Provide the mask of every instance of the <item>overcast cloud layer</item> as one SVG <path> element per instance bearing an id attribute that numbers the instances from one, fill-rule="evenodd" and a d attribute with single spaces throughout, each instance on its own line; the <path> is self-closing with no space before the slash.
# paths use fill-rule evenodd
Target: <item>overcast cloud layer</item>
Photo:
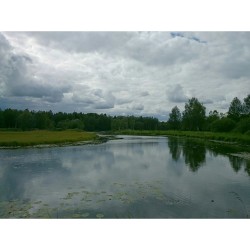
<path id="1" fill-rule="evenodd" d="M 215 109 L 221 112 L 226 112 L 232 99 L 236 96 L 242 100 L 250 91 L 250 32 L 203 32 L 199 33 L 183 32 L 19 32 L 1 32 L 0 37 L 0 109 L 9 108 L 71 112 L 86 112 L 106 113 L 112 115 L 138 115 L 158 117 L 162 120 L 166 120 L 172 107 L 176 105 L 182 110 L 186 101 L 192 97 L 197 97 L 207 107 L 207 111 Z"/>

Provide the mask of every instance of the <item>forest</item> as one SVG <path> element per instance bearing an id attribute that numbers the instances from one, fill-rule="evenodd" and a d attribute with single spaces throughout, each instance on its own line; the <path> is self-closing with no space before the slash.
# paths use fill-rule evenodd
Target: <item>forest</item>
<path id="1" fill-rule="evenodd" d="M 0 110 L 0 130 L 15 130 L 19 131 L 36 130 L 55 130 L 78 129 L 88 131 L 116 131 L 129 129 L 130 130 L 172 130 L 195 131 L 231 132 L 236 132 L 249 135 L 250 133 L 250 93 L 242 101 L 236 97 L 231 102 L 228 111 L 225 113 L 220 113 L 216 110 L 210 111 L 206 116 L 206 108 L 198 99 L 194 97 L 188 100 L 182 112 L 177 106 L 173 107 L 169 115 L 169 119 L 166 121 L 160 121 L 156 118 L 152 117 L 120 116 L 112 116 L 104 114 L 88 113 L 85 114 L 80 112 L 66 113 L 62 112 L 54 113 L 51 111 L 31 111 L 27 109 L 23 110 L 10 109 Z"/>

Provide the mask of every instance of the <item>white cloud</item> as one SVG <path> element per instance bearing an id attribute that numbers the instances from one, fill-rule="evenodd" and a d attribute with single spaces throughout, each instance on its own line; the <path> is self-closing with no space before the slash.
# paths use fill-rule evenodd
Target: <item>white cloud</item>
<path id="1" fill-rule="evenodd" d="M 109 114 L 129 114 L 150 115 L 158 117 L 165 117 L 176 103 L 182 110 L 187 99 L 195 96 L 207 106 L 207 110 L 216 109 L 225 113 L 231 101 L 237 95 L 241 100 L 249 93 L 250 67 L 250 32 L 185 32 L 181 33 L 161 32 L 37 32 L 3 32 L 0 36 L 0 88 L 1 108 L 12 107 L 39 109 L 50 109 L 57 111 L 105 112 Z"/>

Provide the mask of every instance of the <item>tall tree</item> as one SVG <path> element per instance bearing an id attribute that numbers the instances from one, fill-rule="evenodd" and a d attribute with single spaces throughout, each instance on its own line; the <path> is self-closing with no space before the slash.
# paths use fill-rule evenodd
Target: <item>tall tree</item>
<path id="1" fill-rule="evenodd" d="M 174 107 L 173 107 L 170 114 L 169 115 L 168 123 L 170 128 L 176 130 L 180 129 L 181 121 L 181 113 L 178 107 L 176 106 Z"/>
<path id="2" fill-rule="evenodd" d="M 250 114 L 250 94 L 248 94 L 248 95 L 245 99 L 244 97 L 243 110 L 244 114 L 249 116 Z"/>
<path id="3" fill-rule="evenodd" d="M 204 105 L 203 107 L 203 104 L 199 102 L 197 98 L 194 97 L 190 99 L 189 98 L 188 103 L 185 104 L 185 109 L 183 113 L 183 125 L 184 129 L 189 130 L 202 130 L 205 122 L 205 111 L 206 109 Z"/>
<path id="4" fill-rule="evenodd" d="M 233 120 L 237 121 L 239 120 L 241 116 L 243 111 L 243 107 L 241 101 L 236 97 L 235 97 L 230 104 L 230 106 L 228 112 L 228 117 Z"/>
<path id="5" fill-rule="evenodd" d="M 26 110 L 21 113 L 18 117 L 17 119 L 18 127 L 22 129 L 23 130 L 29 130 L 35 127 L 34 124 L 35 126 L 34 118 L 30 111 L 26 109 Z"/>

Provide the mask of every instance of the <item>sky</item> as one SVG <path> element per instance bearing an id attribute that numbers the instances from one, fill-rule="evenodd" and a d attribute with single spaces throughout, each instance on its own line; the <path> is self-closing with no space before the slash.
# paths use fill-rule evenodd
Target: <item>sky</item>
<path id="1" fill-rule="evenodd" d="M 227 112 L 230 103 L 235 96 L 242 100 L 250 93 L 250 32 L 117 32 L 70 32 L 0 32 L 0 109 L 10 108 L 37 110 L 51 110 L 55 112 L 61 112 L 105 113 L 109 115 L 122 115 L 153 116 L 163 121 L 167 120 L 172 108 L 177 105 L 183 112 L 185 104 L 189 98 L 195 97 L 206 106 L 207 113 L 215 109 L 223 113 Z"/>

